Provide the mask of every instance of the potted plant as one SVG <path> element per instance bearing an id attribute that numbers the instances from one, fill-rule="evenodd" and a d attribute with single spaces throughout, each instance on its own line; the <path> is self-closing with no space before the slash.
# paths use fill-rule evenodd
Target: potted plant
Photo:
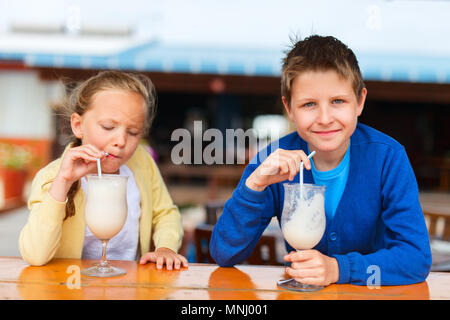
<path id="1" fill-rule="evenodd" d="M 8 206 L 8 204 L 23 203 L 23 191 L 27 175 L 27 170 L 26 168 L 31 159 L 31 152 L 26 147 L 4 142 L 0 142 L 0 208 L 3 207 Z"/>

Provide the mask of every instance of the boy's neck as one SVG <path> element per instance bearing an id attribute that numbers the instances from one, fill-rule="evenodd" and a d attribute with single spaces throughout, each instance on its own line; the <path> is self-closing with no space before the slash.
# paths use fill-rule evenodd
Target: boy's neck
<path id="1" fill-rule="evenodd" d="M 325 152 L 317 150 L 313 160 L 316 170 L 321 171 L 329 171 L 335 169 L 340 163 L 344 157 L 351 141 L 348 141 L 345 148 L 340 149 L 335 151 Z M 313 148 L 309 150 L 311 152 L 315 149 Z"/>

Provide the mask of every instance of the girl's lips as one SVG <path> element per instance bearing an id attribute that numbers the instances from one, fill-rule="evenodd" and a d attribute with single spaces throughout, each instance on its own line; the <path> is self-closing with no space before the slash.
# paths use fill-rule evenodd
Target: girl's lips
<path id="1" fill-rule="evenodd" d="M 106 158 L 112 158 L 117 159 L 118 157 L 112 154 L 106 152 L 106 154 L 105 152 Z"/>

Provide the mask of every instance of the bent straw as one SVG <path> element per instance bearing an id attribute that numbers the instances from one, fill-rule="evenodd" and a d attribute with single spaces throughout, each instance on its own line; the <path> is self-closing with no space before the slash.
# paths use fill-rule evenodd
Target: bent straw
<path id="1" fill-rule="evenodd" d="M 97 158 L 97 164 L 98 176 L 101 178 L 102 175 L 100 162 L 100 158 Z M 110 154 L 106 152 L 105 155 L 106 156 L 107 156 Z"/>
<path id="2" fill-rule="evenodd" d="M 300 202 L 302 198 L 303 181 L 303 161 L 301 161 L 300 166 Z M 312 151 L 307 157 L 309 159 L 313 156 L 315 155 L 316 151 Z"/>

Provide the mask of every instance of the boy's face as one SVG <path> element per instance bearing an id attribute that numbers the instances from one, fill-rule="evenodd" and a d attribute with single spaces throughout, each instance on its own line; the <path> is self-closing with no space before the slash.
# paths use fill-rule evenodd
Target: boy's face
<path id="1" fill-rule="evenodd" d="M 300 74 L 292 81 L 290 107 L 283 96 L 282 100 L 290 119 L 294 123 L 301 138 L 308 142 L 310 150 L 315 150 L 323 155 L 342 157 L 346 150 L 349 144 L 350 138 L 356 127 L 358 117 L 362 112 L 367 91 L 364 87 L 359 100 L 355 94 L 350 80 L 342 78 L 338 73 L 333 70 L 326 71 L 308 71 Z"/>

